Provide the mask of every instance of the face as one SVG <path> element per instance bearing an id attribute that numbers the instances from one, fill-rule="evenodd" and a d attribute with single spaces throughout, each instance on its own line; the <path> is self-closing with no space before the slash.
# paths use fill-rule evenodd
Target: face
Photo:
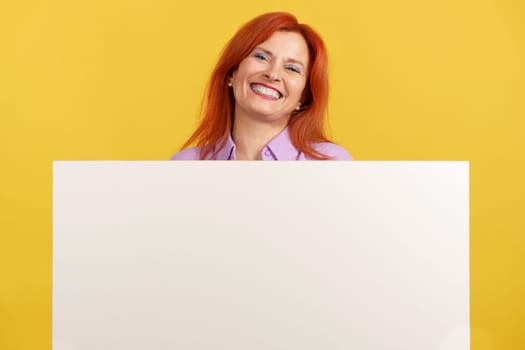
<path id="1" fill-rule="evenodd" d="M 292 112 L 301 104 L 301 100 L 308 76 L 308 66 L 309 56 L 307 44 L 303 37 L 299 33 L 278 31 L 273 34 L 270 38 L 256 47 L 240 64 L 238 68 L 232 75 L 231 82 L 235 99 L 235 118 L 254 118 L 265 121 L 287 123 Z"/>

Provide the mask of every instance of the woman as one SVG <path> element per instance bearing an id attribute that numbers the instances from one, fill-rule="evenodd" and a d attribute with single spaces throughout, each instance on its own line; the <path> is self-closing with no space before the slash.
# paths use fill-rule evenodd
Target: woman
<path id="1" fill-rule="evenodd" d="M 177 160 L 347 160 L 352 159 L 346 150 L 325 138 L 323 128 L 328 96 L 327 55 L 323 41 L 317 33 L 307 25 L 298 23 L 296 18 L 291 14 L 279 12 L 263 14 L 244 25 L 227 44 L 211 76 L 204 105 L 202 123 L 183 146 L 183 150 L 170 159 Z M 198 147 L 186 148 L 194 143 Z"/>

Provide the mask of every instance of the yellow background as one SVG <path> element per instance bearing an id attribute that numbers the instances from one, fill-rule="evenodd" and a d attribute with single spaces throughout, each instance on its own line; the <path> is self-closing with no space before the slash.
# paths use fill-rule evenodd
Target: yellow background
<path id="1" fill-rule="evenodd" d="M 242 23 L 264 11 L 283 10 L 295 13 L 301 21 L 311 24 L 325 37 L 331 60 L 330 130 L 334 140 L 346 147 L 357 160 L 469 160 L 471 164 L 471 329 L 472 349 L 525 350 L 525 155 L 525 84 L 525 6 L 522 0 L 407 0 L 240 1 L 112 0 L 107 1 L 19 0 L 0 2 L 0 349 L 51 349 L 51 271 L 52 263 L 51 202 L 52 160 L 79 159 L 167 160 L 194 129 L 203 89 L 220 49 Z"/>

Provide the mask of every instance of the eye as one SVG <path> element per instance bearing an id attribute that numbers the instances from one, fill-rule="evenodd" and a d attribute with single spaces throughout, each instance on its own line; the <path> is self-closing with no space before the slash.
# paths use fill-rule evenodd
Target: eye
<path id="1" fill-rule="evenodd" d="M 293 72 L 297 73 L 301 73 L 301 71 L 300 67 L 299 67 L 295 65 L 289 65 L 285 67 L 287 68 L 285 69 L 287 69 Z"/>
<path id="2" fill-rule="evenodd" d="M 260 60 L 262 60 L 267 61 L 269 58 L 267 54 L 260 52 L 256 52 L 252 55 L 256 58 Z"/>

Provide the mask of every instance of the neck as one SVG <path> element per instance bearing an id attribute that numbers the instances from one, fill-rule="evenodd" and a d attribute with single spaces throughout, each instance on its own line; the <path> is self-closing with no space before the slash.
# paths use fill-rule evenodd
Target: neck
<path id="1" fill-rule="evenodd" d="M 263 148 L 287 126 L 287 121 L 276 123 L 263 122 L 255 119 L 243 118 L 239 118 L 235 117 L 233 125 L 232 136 L 236 146 L 236 160 L 258 160 L 263 159 L 261 155 Z"/>

